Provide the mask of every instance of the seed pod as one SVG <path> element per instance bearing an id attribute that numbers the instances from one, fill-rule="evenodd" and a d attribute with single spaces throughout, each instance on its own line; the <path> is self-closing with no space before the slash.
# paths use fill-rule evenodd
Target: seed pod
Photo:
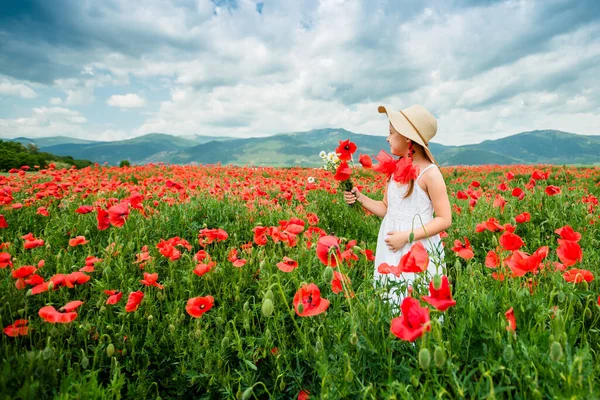
<path id="1" fill-rule="evenodd" d="M 550 356 L 552 360 L 556 362 L 560 360 L 563 356 L 563 352 L 561 344 L 555 341 L 551 344 L 550 349 Z"/>
<path id="2" fill-rule="evenodd" d="M 304 307 L 302 303 L 300 303 L 297 308 L 298 314 L 302 314 L 304 311 Z"/>
<path id="3" fill-rule="evenodd" d="M 436 347 L 434 351 L 434 359 L 435 365 L 439 368 L 440 368 L 445 364 L 446 358 L 445 353 L 441 347 L 437 346 Z"/>
<path id="4" fill-rule="evenodd" d="M 324 283 L 327 285 L 329 285 L 333 279 L 334 273 L 333 268 L 329 266 L 325 268 L 322 275 Z"/>
<path id="5" fill-rule="evenodd" d="M 511 345 L 507 345 L 504 349 L 503 353 L 503 357 L 506 362 L 510 362 L 513 358 L 514 355 L 514 351 Z"/>
<path id="6" fill-rule="evenodd" d="M 265 298 L 263 302 L 261 310 L 264 317 L 268 318 L 269 317 L 273 314 L 274 308 L 273 302 L 270 298 Z"/>
<path id="7" fill-rule="evenodd" d="M 426 348 L 422 348 L 419 352 L 418 356 L 419 364 L 422 369 L 428 369 L 430 365 L 431 357 L 430 351 Z"/>
<path id="8" fill-rule="evenodd" d="M 112 357 L 114 355 L 115 349 L 114 345 L 111 343 L 107 346 L 106 351 L 106 352 L 109 357 Z"/>

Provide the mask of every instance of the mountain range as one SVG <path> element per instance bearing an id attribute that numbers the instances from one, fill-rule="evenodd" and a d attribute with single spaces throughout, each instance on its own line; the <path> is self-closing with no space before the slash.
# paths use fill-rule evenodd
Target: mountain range
<path id="1" fill-rule="evenodd" d="M 134 164 L 156 163 L 160 162 L 176 164 L 214 164 L 219 162 L 223 164 L 275 166 L 321 166 L 322 162 L 319 156 L 320 151 L 330 152 L 336 148 L 340 140 L 349 139 L 358 146 L 358 152 L 374 156 L 382 149 L 390 152 L 385 137 L 354 133 L 343 129 L 326 128 L 303 132 L 283 133 L 265 137 L 239 138 L 194 135 L 182 136 L 154 133 L 126 140 L 100 142 L 59 136 L 35 139 L 19 137 L 11 140 L 26 144 L 34 144 L 42 151 L 58 155 L 69 155 L 76 159 L 87 159 L 95 162 L 116 165 L 122 160 L 127 160 Z M 527 164 L 600 164 L 600 136 L 586 136 L 554 130 L 537 130 L 518 134 L 495 140 L 487 140 L 480 143 L 458 146 L 446 146 L 431 141 L 429 147 L 440 165 Z"/>

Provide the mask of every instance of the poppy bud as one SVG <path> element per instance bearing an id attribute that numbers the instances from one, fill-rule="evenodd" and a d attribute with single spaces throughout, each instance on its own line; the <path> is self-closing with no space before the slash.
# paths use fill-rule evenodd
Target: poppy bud
<path id="1" fill-rule="evenodd" d="M 498 246 L 498 238 L 496 236 L 492 236 L 492 244 L 495 248 L 496 247 Z"/>
<path id="2" fill-rule="evenodd" d="M 435 289 L 438 290 L 440 289 L 442 282 L 442 280 L 439 274 L 435 274 L 434 278 L 433 279 L 433 284 Z"/>
<path id="3" fill-rule="evenodd" d="M 200 338 L 201 334 L 201 330 L 200 329 L 196 329 L 194 333 L 194 334 L 196 338 Z"/>
<path id="4" fill-rule="evenodd" d="M 362 252 L 362 248 L 357 245 L 355 245 L 354 247 L 353 245 L 353 250 L 358 252 Z"/>
<path id="5" fill-rule="evenodd" d="M 48 283 L 48 291 L 50 291 L 54 289 L 54 281 L 53 283 L 52 281 Z"/>
<path id="6" fill-rule="evenodd" d="M 297 308 L 298 314 L 302 314 L 304 312 L 304 308 L 303 304 L 299 304 Z"/>
<path id="7" fill-rule="evenodd" d="M 412 243 L 414 240 L 414 232 L 411 231 L 410 235 L 409 233 L 409 237 L 408 239 L 409 243 Z"/>
<path id="8" fill-rule="evenodd" d="M 173 324 L 169 324 L 169 329 L 171 333 L 174 333 L 175 329 L 176 329 L 174 325 Z"/>
<path id="9" fill-rule="evenodd" d="M 104 312 L 106 309 L 106 307 L 105 306 L 101 306 L 99 310 L 100 312 Z"/>
<path id="10" fill-rule="evenodd" d="M 265 266 L 266 260 L 264 259 L 262 260 L 261 260 L 259 264 L 259 268 L 261 268 L 261 269 Z"/>
<path id="11" fill-rule="evenodd" d="M 246 301 L 243 306 L 243 310 L 244 312 L 248 312 L 249 310 L 249 303 L 250 302 Z"/>
<path id="12" fill-rule="evenodd" d="M 345 381 L 349 383 L 353 381 L 354 377 L 354 376 L 353 372 L 351 368 L 348 368 L 348 369 L 345 375 Z"/>
<path id="13" fill-rule="evenodd" d="M 352 345 L 356 345 L 358 341 L 358 335 L 354 332 L 350 335 L 349 340 Z"/>
<path id="14" fill-rule="evenodd" d="M 28 351 L 27 354 L 27 358 L 30 362 L 34 361 L 37 355 L 35 351 Z"/>
<path id="15" fill-rule="evenodd" d="M 510 362 L 513 358 L 514 355 L 514 351 L 511 345 L 507 345 L 504 349 L 503 353 L 503 357 L 506 362 Z"/>
<path id="16" fill-rule="evenodd" d="M 459 259 L 457 259 L 454 264 L 454 269 L 457 270 L 461 268 L 461 263 Z"/>
<path id="17" fill-rule="evenodd" d="M 565 300 L 565 296 L 564 292 L 560 291 L 557 296 L 559 303 L 563 303 Z"/>
<path id="18" fill-rule="evenodd" d="M 28 289 L 26 293 L 26 297 L 32 296 L 32 289 Z"/>
<path id="19" fill-rule="evenodd" d="M 550 349 L 550 356 L 552 360 L 556 362 L 560 360 L 563 356 L 563 352 L 561 344 L 555 341 L 551 344 Z"/>
<path id="20" fill-rule="evenodd" d="M 418 356 L 419 364 L 422 369 L 428 369 L 430 365 L 431 357 L 430 351 L 426 348 L 422 348 L 419 352 Z"/>
<path id="21" fill-rule="evenodd" d="M 373 314 L 375 310 L 375 305 L 374 301 L 372 301 L 368 303 L 367 307 L 367 311 L 369 315 L 373 315 Z"/>
<path id="22" fill-rule="evenodd" d="M 323 345 L 320 339 L 317 339 L 316 343 L 315 344 L 315 350 L 318 354 L 319 353 L 323 350 Z"/>
<path id="23" fill-rule="evenodd" d="M 279 385 L 280 392 L 281 391 L 283 392 L 285 388 L 285 382 L 282 378 Z"/>
<path id="24" fill-rule="evenodd" d="M 89 365 L 89 360 L 88 358 L 84 356 L 80 364 L 83 369 L 87 369 L 87 368 Z"/>
<path id="25" fill-rule="evenodd" d="M 591 319 L 592 317 L 592 313 L 590 309 L 588 308 L 586 308 L 584 312 L 585 316 L 587 319 Z"/>
<path id="26" fill-rule="evenodd" d="M 272 300 L 274 295 L 271 289 L 270 289 L 266 292 L 265 297 L 266 299 L 270 299 Z"/>
<path id="27" fill-rule="evenodd" d="M 415 388 L 419 386 L 419 380 L 416 375 L 411 375 L 411 383 Z"/>
<path id="28" fill-rule="evenodd" d="M 446 360 L 446 357 L 444 352 L 441 347 L 437 346 L 436 347 L 434 353 L 434 359 L 435 365 L 439 368 L 443 366 Z"/>
<path id="29" fill-rule="evenodd" d="M 230 341 L 228 336 L 224 336 L 221 342 L 221 345 L 222 349 L 227 349 L 229 345 Z"/>
<path id="30" fill-rule="evenodd" d="M 262 308 L 262 312 L 263 316 L 267 318 L 271 316 L 274 310 L 273 300 L 267 298 L 263 301 Z"/>
<path id="31" fill-rule="evenodd" d="M 152 321 L 153 320 L 153 316 L 151 315 L 150 315 L 147 317 L 148 321 Z"/>
<path id="32" fill-rule="evenodd" d="M 516 219 L 513 217 L 511 217 L 510 222 L 511 225 L 516 226 L 517 224 Z"/>
<path id="33" fill-rule="evenodd" d="M 329 266 L 324 269 L 322 276 L 325 284 L 330 284 L 333 279 L 334 272 L 332 267 Z"/>
<path id="34" fill-rule="evenodd" d="M 242 396 L 242 400 L 249 400 L 253 393 L 253 386 L 249 387 L 243 392 Z"/>
<path id="35" fill-rule="evenodd" d="M 264 333 L 264 337 L 266 341 L 270 341 L 271 337 L 271 332 L 269 328 L 267 328 Z"/>
<path id="36" fill-rule="evenodd" d="M 115 348 L 113 344 L 111 343 L 107 346 L 106 351 L 108 356 L 111 357 L 112 357 L 115 351 Z"/>
<path id="37" fill-rule="evenodd" d="M 44 360 L 47 360 L 52 357 L 53 353 L 53 348 L 49 346 L 47 346 L 42 352 L 42 356 Z"/>

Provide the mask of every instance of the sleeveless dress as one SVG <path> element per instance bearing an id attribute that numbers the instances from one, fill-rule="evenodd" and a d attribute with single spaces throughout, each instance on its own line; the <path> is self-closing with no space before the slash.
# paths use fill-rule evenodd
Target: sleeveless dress
<path id="1" fill-rule="evenodd" d="M 431 168 L 437 168 L 436 164 L 431 164 L 423 169 L 415 180 L 413 192 L 408 198 L 403 197 L 408 188 L 408 184 L 399 186 L 391 177 L 388 184 L 387 195 L 388 206 L 387 212 L 382 221 L 378 237 L 375 259 L 374 284 L 376 289 L 383 288 L 386 293 L 383 297 L 391 303 L 399 305 L 407 293 L 408 286 L 414 286 L 415 279 L 426 286 L 436 273 L 443 274 L 442 267 L 444 265 L 444 251 L 439 234 L 420 240 L 429 253 L 429 263 L 426 271 L 418 274 L 412 273 L 404 273 L 397 277 L 392 273 L 388 274 L 380 274 L 376 268 L 384 262 L 391 266 L 398 265 L 402 256 L 407 253 L 416 242 L 408 243 L 394 253 L 390 250 L 385 242 L 388 232 L 397 231 L 408 231 L 415 230 L 425 225 L 433 219 L 433 205 L 427 194 L 417 183 L 425 171 Z"/>

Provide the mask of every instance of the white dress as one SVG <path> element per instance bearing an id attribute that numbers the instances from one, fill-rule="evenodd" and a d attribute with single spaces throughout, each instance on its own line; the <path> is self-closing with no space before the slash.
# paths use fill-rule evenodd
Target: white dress
<path id="1" fill-rule="evenodd" d="M 384 297 L 391 303 L 399 305 L 406 295 L 408 286 L 413 286 L 420 283 L 427 285 L 436 273 L 443 274 L 442 268 L 444 264 L 444 251 L 439 234 L 420 240 L 429 253 L 429 262 L 427 270 L 422 273 L 404 273 L 397 277 L 392 273 L 388 274 L 380 274 L 376 268 L 384 262 L 391 266 L 397 266 L 402 256 L 407 253 L 416 242 L 408 243 L 403 247 L 395 252 L 390 251 L 385 241 L 388 232 L 397 231 L 409 231 L 415 230 L 433 220 L 433 205 L 427 194 L 417 183 L 425 171 L 431 168 L 437 168 L 436 164 L 431 164 L 421 171 L 415 182 L 412 194 L 406 198 L 403 197 L 409 185 L 399 185 L 391 178 L 388 184 L 387 195 L 387 212 L 382 221 L 378 237 L 375 259 L 374 284 L 376 289 L 385 288 Z"/>

